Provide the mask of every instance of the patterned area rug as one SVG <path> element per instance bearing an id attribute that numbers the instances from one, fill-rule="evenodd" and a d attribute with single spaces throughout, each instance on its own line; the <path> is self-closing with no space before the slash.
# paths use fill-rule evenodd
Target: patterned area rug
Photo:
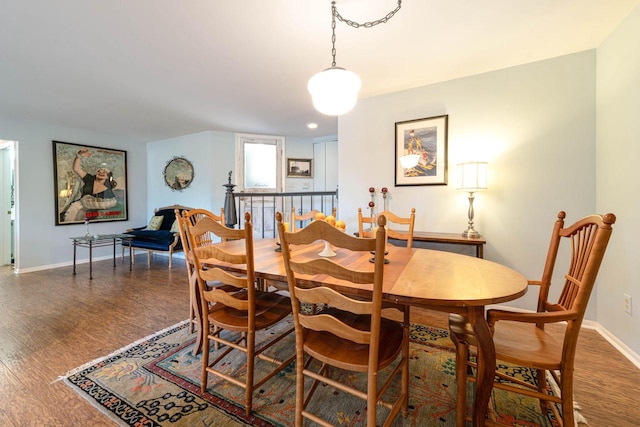
<path id="1" fill-rule="evenodd" d="M 295 372 L 293 364 L 266 383 L 254 396 L 254 411 L 248 419 L 244 414 L 242 388 L 220 381 L 210 374 L 207 393 L 200 393 L 201 356 L 194 357 L 191 353 L 196 334 L 188 334 L 187 323 L 183 322 L 133 344 L 110 355 L 73 370 L 64 377 L 64 382 L 120 426 L 291 426 L 294 418 Z M 410 409 L 408 418 L 397 417 L 393 426 L 454 426 L 456 389 L 455 380 L 455 355 L 447 331 L 418 325 L 412 325 L 410 353 Z M 499 420 L 513 426 L 541 427 L 558 425 L 551 415 L 542 416 L 537 400 L 494 390 L 493 409 Z M 313 411 L 319 412 L 336 425 L 361 426 L 366 425 L 366 415 L 363 400 L 340 393 L 327 385 L 316 392 Z M 287 339 L 273 349 L 273 353 L 285 356 L 294 350 L 294 337 L 291 333 Z M 242 374 L 245 365 L 243 356 L 230 360 L 225 369 Z M 533 380 L 531 373 L 502 366 L 516 375 Z M 350 375 L 348 381 L 365 384 L 366 376 Z M 260 375 L 263 361 L 256 363 L 257 379 Z"/>

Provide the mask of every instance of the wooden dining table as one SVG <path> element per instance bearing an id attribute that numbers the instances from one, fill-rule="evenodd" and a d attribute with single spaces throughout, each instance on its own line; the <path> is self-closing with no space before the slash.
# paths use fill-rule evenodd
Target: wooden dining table
<path id="1" fill-rule="evenodd" d="M 387 245 L 388 253 L 385 257 L 390 261 L 384 268 L 383 293 L 384 301 L 416 307 L 422 307 L 466 316 L 477 337 L 478 347 L 478 364 L 473 416 L 473 426 L 483 426 L 492 389 L 496 360 L 495 348 L 489 326 L 485 317 L 485 309 L 487 305 L 506 302 L 522 296 L 527 292 L 527 280 L 523 275 L 503 265 L 476 257 L 434 250 L 398 247 Z M 286 284 L 286 274 L 282 254 L 278 252 L 276 239 L 255 239 L 254 244 L 255 277 L 263 284 Z M 297 277 L 299 284 L 311 286 L 322 284 L 348 294 L 367 296 L 372 292 L 371 285 L 357 285 L 324 275 Z M 337 262 L 348 264 L 349 268 L 366 270 L 374 268 L 370 260 L 372 255 L 352 252 L 345 249 L 337 249 L 335 258 Z M 317 258 L 325 246 L 319 241 L 316 245 L 292 246 L 293 255 L 300 257 Z M 229 251 L 244 251 L 244 242 L 232 242 L 219 243 Z M 215 266 L 240 273 L 246 272 L 243 265 L 232 265 L 221 262 Z"/>

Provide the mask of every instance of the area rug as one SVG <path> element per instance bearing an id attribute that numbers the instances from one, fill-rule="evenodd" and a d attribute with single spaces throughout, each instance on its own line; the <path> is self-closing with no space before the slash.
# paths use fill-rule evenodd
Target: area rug
<path id="1" fill-rule="evenodd" d="M 243 390 L 209 375 L 207 393 L 200 392 L 201 357 L 190 354 L 195 340 L 195 334 L 188 334 L 188 322 L 182 322 L 113 353 L 69 372 L 64 378 L 66 384 L 119 425 L 124 426 L 292 426 L 294 417 L 295 372 L 293 363 L 254 394 L 254 410 L 251 416 L 245 417 Z M 410 410 L 407 418 L 397 417 L 393 426 L 454 426 L 456 393 L 454 347 L 448 337 L 448 331 L 419 325 L 412 325 L 410 352 Z M 341 393 L 328 386 L 321 386 L 315 395 L 311 411 L 318 412 L 336 425 L 355 426 L 366 426 L 366 414 L 364 401 Z M 492 400 L 493 410 L 499 420 L 513 426 L 545 427 L 558 425 L 551 414 L 541 415 L 537 400 L 496 390 Z M 273 353 L 284 358 L 294 350 L 294 337 L 291 333 L 288 338 L 273 348 Z M 244 357 L 230 359 L 225 368 L 241 375 L 245 366 Z M 341 379 L 365 386 L 366 376 L 349 374 Z M 533 381 L 535 377 L 532 373 L 501 366 L 513 374 Z M 259 360 L 256 364 L 257 378 L 265 367 Z M 263 338 L 278 330 L 261 332 Z M 276 328 L 291 326 L 283 323 Z M 379 414 L 384 416 L 384 407 Z"/>

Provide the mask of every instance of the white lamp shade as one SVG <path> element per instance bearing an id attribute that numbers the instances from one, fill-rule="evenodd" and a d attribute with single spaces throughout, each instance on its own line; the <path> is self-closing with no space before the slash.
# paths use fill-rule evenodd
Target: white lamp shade
<path id="1" fill-rule="evenodd" d="M 418 164 L 420 155 L 416 154 L 410 154 L 402 156 L 399 158 L 402 168 L 407 169 L 412 168 Z"/>
<path id="2" fill-rule="evenodd" d="M 314 106 L 319 112 L 328 115 L 340 115 L 349 111 L 355 106 L 361 85 L 361 81 L 357 74 L 339 67 L 331 67 L 312 76 L 308 83 L 308 89 L 311 95 Z"/>
<path id="3" fill-rule="evenodd" d="M 468 162 L 459 164 L 458 167 L 460 171 L 460 181 L 458 189 L 468 191 L 475 191 L 485 189 L 487 189 L 487 162 Z"/>

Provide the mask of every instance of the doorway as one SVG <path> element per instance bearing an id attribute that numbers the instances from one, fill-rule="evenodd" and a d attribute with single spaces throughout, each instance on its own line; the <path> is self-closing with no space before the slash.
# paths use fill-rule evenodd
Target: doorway
<path id="1" fill-rule="evenodd" d="M 16 251 L 15 228 L 16 196 L 15 155 L 16 144 L 15 141 L 0 140 L 0 266 L 15 264 Z"/>

